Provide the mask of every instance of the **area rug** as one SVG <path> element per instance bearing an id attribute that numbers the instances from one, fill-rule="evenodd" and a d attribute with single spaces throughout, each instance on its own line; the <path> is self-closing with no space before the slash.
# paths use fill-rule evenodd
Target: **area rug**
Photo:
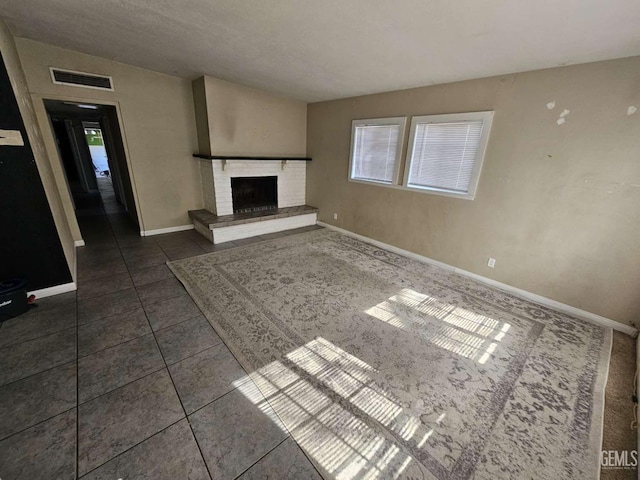
<path id="1" fill-rule="evenodd" d="M 604 392 L 612 339 L 612 331 L 524 300 L 451 272 L 392 253 L 333 231 L 323 229 L 173 262 L 168 264 L 247 371 L 300 446 L 326 479 L 467 479 L 536 478 L 598 479 Z"/>

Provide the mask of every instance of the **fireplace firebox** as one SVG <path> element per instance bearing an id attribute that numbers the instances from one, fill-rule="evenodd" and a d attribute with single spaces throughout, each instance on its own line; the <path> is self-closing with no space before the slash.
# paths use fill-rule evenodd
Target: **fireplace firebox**
<path id="1" fill-rule="evenodd" d="M 250 212 L 274 209 L 278 209 L 277 192 L 277 176 L 264 176 L 262 177 L 232 177 L 231 182 L 233 209 L 234 213 L 239 213 Z"/>

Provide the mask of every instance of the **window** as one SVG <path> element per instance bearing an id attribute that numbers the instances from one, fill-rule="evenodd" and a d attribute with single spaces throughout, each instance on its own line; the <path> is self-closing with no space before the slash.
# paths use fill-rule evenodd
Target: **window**
<path id="1" fill-rule="evenodd" d="M 392 118 L 361 120 L 353 120 L 352 125 L 352 139 L 350 163 L 350 173 L 349 178 L 353 180 L 386 184 L 397 184 L 398 180 L 402 142 L 406 120 L 405 116 Z"/>
<path id="2" fill-rule="evenodd" d="M 405 170 L 404 184 L 407 188 L 424 190 L 430 192 L 470 199 L 474 198 L 493 116 L 493 112 L 477 112 L 475 113 L 424 116 L 412 117 L 410 137 Z"/>

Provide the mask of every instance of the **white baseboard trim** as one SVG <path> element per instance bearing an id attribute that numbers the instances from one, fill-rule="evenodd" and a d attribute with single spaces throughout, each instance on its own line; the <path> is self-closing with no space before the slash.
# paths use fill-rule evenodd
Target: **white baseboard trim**
<path id="1" fill-rule="evenodd" d="M 37 299 L 44 298 L 65 293 L 71 292 L 77 290 L 77 284 L 74 282 L 64 284 L 55 286 L 37 290 L 28 292 L 28 295 L 35 295 Z"/>
<path id="2" fill-rule="evenodd" d="M 152 230 L 140 231 L 140 235 L 144 237 L 145 236 L 150 236 L 177 232 L 190 230 L 194 229 L 194 224 L 189 224 L 187 225 L 183 225 L 179 226 L 156 229 Z"/>
<path id="3" fill-rule="evenodd" d="M 85 246 L 85 242 L 82 238 L 81 240 L 75 240 L 74 242 L 74 246 L 77 247 L 83 247 Z"/>
<path id="4" fill-rule="evenodd" d="M 401 255 L 426 263 L 431 264 L 489 285 L 515 295 L 561 312 L 569 314 L 602 326 L 610 328 L 622 332 L 635 338 L 638 334 L 638 330 L 632 327 L 599 315 L 521 289 L 497 281 L 418 254 L 366 237 L 318 220 L 317 224 L 332 230 L 334 230 L 365 242 Z"/>

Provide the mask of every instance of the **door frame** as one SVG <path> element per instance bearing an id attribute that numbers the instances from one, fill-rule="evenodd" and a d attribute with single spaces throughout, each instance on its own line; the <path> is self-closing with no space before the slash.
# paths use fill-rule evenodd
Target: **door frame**
<path id="1" fill-rule="evenodd" d="M 66 95 L 32 93 L 32 98 L 37 120 L 46 119 L 47 128 L 41 125 L 42 134 L 45 138 L 45 145 L 56 145 L 55 136 L 44 101 L 48 100 L 67 101 L 77 103 L 85 103 L 111 106 L 115 107 L 127 168 L 131 185 L 138 223 L 141 231 L 145 230 L 139 197 L 137 185 L 131 162 L 131 157 L 125 130 L 122 112 L 119 101 L 111 101 L 98 98 L 82 97 Z M 74 232 L 74 240 L 78 246 L 84 243 L 76 216 L 70 191 L 61 158 L 56 148 L 47 150 L 54 175 L 54 180 L 58 188 L 60 195 L 64 197 L 63 208 L 69 224 Z"/>

